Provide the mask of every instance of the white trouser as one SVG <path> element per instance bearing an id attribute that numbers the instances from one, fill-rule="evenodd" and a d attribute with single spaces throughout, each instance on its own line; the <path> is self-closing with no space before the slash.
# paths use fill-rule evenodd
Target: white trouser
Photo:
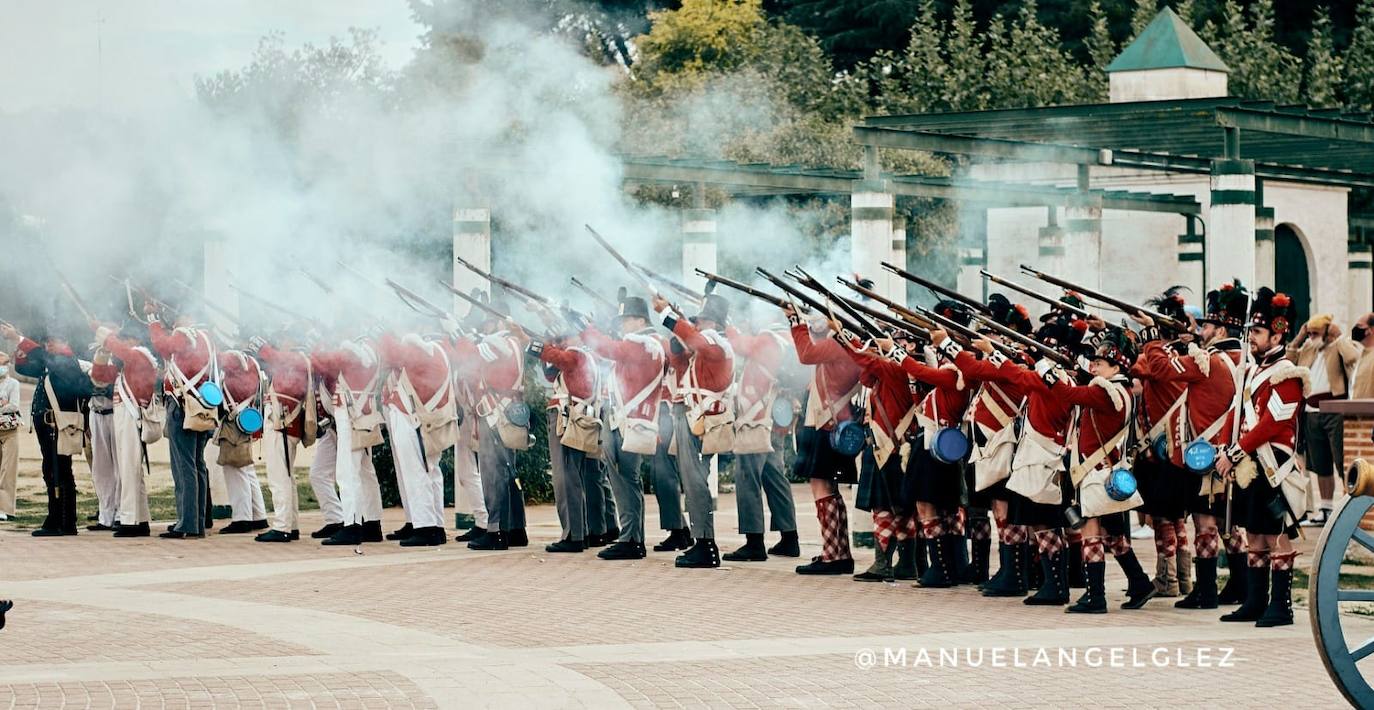
<path id="1" fill-rule="evenodd" d="M 212 505 L 217 506 L 226 505 L 230 499 L 230 494 L 225 478 L 223 468 L 218 464 L 219 448 L 213 431 L 205 447 L 204 461 L 208 472 L 209 494 Z"/>
<path id="2" fill-rule="evenodd" d="M 120 480 L 116 463 L 115 440 L 113 414 L 98 414 L 93 411 L 89 414 L 89 422 L 92 454 L 90 464 L 92 480 L 98 502 L 98 518 L 100 524 L 111 527 L 115 524 L 120 500 Z"/>
<path id="3" fill-rule="evenodd" d="M 119 479 L 119 495 L 118 518 L 122 525 L 134 525 L 151 522 L 143 464 L 143 447 L 138 416 L 121 403 L 117 403 L 113 415 L 113 425 L 115 448 L 115 463 Z"/>
<path id="4" fill-rule="evenodd" d="M 474 517 L 476 527 L 487 529 L 488 518 L 476 453 L 470 446 L 470 440 L 460 431 L 459 440 L 454 449 L 454 464 L 455 496 L 454 507 L 460 510 L 466 508 Z"/>
<path id="5" fill-rule="evenodd" d="M 226 465 L 221 466 L 230 505 L 232 510 L 232 521 L 255 521 L 264 520 L 266 516 L 264 500 L 260 481 L 257 474 L 255 465 L 249 464 L 241 467 Z"/>
<path id="6" fill-rule="evenodd" d="M 398 482 L 408 519 L 415 528 L 444 527 L 442 476 L 437 461 L 426 461 L 416 429 L 404 412 L 392 405 L 388 405 L 386 410 L 388 428 L 391 433 L 391 449 Z"/>
<path id="7" fill-rule="evenodd" d="M 323 517 L 323 523 L 328 524 L 342 523 L 344 518 L 341 500 L 336 485 L 336 471 L 338 439 L 335 428 L 330 427 L 316 441 L 314 457 L 310 467 L 309 480 Z"/>
<path id="8" fill-rule="evenodd" d="M 293 468 L 300 439 L 268 427 L 263 433 L 263 451 L 267 466 L 268 483 L 273 500 L 272 530 L 288 533 L 298 529 L 299 500 L 293 474 Z"/>
<path id="9" fill-rule="evenodd" d="M 381 520 L 380 487 L 370 455 L 370 449 L 352 450 L 353 433 L 346 409 L 341 407 L 336 410 L 336 451 L 335 477 L 338 485 L 344 525 L 355 525 L 371 520 Z"/>

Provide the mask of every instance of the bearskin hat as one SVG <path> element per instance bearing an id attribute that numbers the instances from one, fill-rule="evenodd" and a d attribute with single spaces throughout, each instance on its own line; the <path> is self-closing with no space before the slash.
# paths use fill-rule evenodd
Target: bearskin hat
<path id="1" fill-rule="evenodd" d="M 1231 283 L 1223 284 L 1217 289 L 1208 292 L 1206 296 L 1206 308 L 1202 322 L 1238 328 L 1244 327 L 1248 313 L 1250 296 L 1240 281 L 1236 279 Z"/>
<path id="2" fill-rule="evenodd" d="M 995 322 L 1024 335 L 1029 335 L 1033 329 L 1026 307 L 1019 304 L 1014 304 L 1004 295 L 1000 293 L 994 293 L 989 296 L 987 304 Z"/>
<path id="3" fill-rule="evenodd" d="M 1137 345 L 1127 330 L 1112 328 L 1100 334 L 1096 341 L 1094 350 L 1090 357 L 1094 359 L 1103 359 L 1109 361 L 1123 369 L 1128 369 L 1135 361 L 1137 354 Z"/>
<path id="4" fill-rule="evenodd" d="M 1075 319 L 1077 316 L 1065 310 L 1060 309 L 1053 307 L 1039 318 L 1042 323 L 1056 319 L 1068 321 Z M 1058 301 L 1080 309 L 1084 308 L 1085 303 L 1081 297 L 1075 292 L 1067 289 Z"/>
<path id="5" fill-rule="evenodd" d="M 1186 301 L 1181 293 L 1190 289 L 1181 285 L 1174 285 L 1158 295 L 1145 300 L 1144 305 L 1148 306 L 1158 313 L 1171 317 L 1186 324 L 1189 319 L 1186 307 Z"/>
<path id="6" fill-rule="evenodd" d="M 1290 296 L 1283 293 L 1276 293 L 1267 287 L 1261 287 L 1255 297 L 1249 323 L 1250 327 L 1263 328 L 1286 337 L 1292 330 L 1296 317 L 1296 308 Z"/>
<path id="7" fill-rule="evenodd" d="M 942 299 L 936 303 L 931 310 L 935 313 L 961 325 L 967 326 L 972 320 L 970 312 L 965 305 L 956 301 L 947 299 Z"/>

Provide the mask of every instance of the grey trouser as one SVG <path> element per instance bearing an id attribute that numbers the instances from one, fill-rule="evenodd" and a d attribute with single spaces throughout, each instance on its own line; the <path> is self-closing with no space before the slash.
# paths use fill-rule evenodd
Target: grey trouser
<path id="1" fill-rule="evenodd" d="M 205 448 L 210 438 L 210 432 L 196 432 L 183 429 L 184 411 L 181 402 L 175 398 L 168 398 L 165 433 L 169 444 L 171 469 L 175 494 L 175 504 L 178 520 L 174 530 L 187 534 L 205 534 L 205 517 L 209 496 L 209 479 L 204 457 Z"/>
<path id="2" fill-rule="evenodd" d="M 1344 469 L 1343 448 L 1343 419 L 1341 415 L 1316 412 L 1304 413 L 1304 442 L 1306 450 L 1306 468 L 1318 476 L 1327 477 L 1339 474 Z"/>
<path id="3" fill-rule="evenodd" d="M 588 483 L 589 531 L 598 534 L 604 534 L 613 528 L 618 527 L 617 510 L 612 488 L 610 483 L 611 467 L 602 457 L 594 458 L 596 481 L 595 491 Z M 592 512 L 593 505 L 599 505 L 600 519 L 595 518 Z"/>
<path id="4" fill-rule="evenodd" d="M 780 470 L 766 465 L 772 453 L 735 454 L 736 467 L 735 484 L 739 532 L 743 534 L 764 534 L 763 496 L 766 492 L 771 516 L 771 530 L 791 532 L 797 529 L 795 505 L 791 495 L 790 485 Z"/>
<path id="5" fill-rule="evenodd" d="M 549 454 L 551 482 L 554 493 L 555 508 L 561 529 L 566 539 L 570 531 L 568 516 L 568 503 L 569 499 L 564 492 L 564 481 L 565 475 L 563 447 L 556 433 L 559 416 L 558 409 L 546 409 L 547 435 L 547 443 Z"/>
<path id="6" fill-rule="evenodd" d="M 682 514 L 681 485 L 677 458 L 668 454 L 669 447 L 672 440 L 675 422 L 670 403 L 663 401 L 660 405 L 658 417 L 658 444 L 652 463 L 653 484 L 659 508 L 660 526 L 662 530 L 675 530 L 685 528 L 686 524 Z"/>
<path id="7" fill-rule="evenodd" d="M 611 433 L 611 446 L 608 452 L 608 460 L 609 478 L 619 515 L 618 520 L 620 531 L 619 541 L 641 543 L 645 543 L 644 496 L 640 476 L 641 455 L 624 451 L 622 432 L 618 429 Z"/>
<path id="8" fill-rule="evenodd" d="M 693 537 L 700 539 L 714 539 L 714 505 L 709 484 L 709 464 L 700 454 L 701 442 L 700 438 L 691 433 L 687 420 L 687 410 L 684 404 L 675 404 L 673 408 L 677 436 L 678 468 L 686 500 L 687 512 Z"/>
<path id="9" fill-rule="evenodd" d="M 559 505 L 564 509 L 567 519 L 563 529 L 566 538 L 578 541 L 585 540 L 588 532 L 588 520 L 591 512 L 587 497 L 587 491 L 595 487 L 595 480 L 588 480 L 587 471 L 594 470 L 595 460 L 589 460 L 585 452 L 573 448 L 561 446 L 563 473 L 562 486 L 556 490 L 556 496 L 564 499 Z M 599 517 L 600 510 L 595 511 Z"/>
<path id="10" fill-rule="evenodd" d="M 479 460 L 484 496 L 489 518 L 488 531 L 508 531 L 525 528 L 526 522 L 523 495 L 516 478 L 514 453 L 504 446 L 498 433 L 483 420 L 480 425 L 479 442 Z"/>

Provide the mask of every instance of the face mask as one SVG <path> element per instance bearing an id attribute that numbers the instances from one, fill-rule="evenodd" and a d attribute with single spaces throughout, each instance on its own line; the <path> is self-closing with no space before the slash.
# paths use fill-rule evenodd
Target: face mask
<path id="1" fill-rule="evenodd" d="M 1368 336 L 1368 329 L 1364 326 L 1357 326 L 1359 325 L 1352 327 L 1351 336 L 1353 340 L 1357 342 L 1362 341 Z"/>

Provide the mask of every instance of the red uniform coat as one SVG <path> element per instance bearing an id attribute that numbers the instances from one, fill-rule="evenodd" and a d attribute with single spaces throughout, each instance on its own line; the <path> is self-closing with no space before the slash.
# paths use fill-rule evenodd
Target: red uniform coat
<path id="1" fill-rule="evenodd" d="M 1183 377 L 1189 364 L 1197 366 L 1198 358 L 1206 360 L 1206 352 L 1193 347 L 1193 354 L 1180 356 L 1161 340 L 1148 341 L 1129 374 L 1142 382 L 1142 430 L 1147 433 L 1168 414 L 1169 409 L 1184 396 L 1188 389 L 1188 382 Z M 1168 437 L 1171 463 L 1176 466 L 1183 466 L 1182 454 L 1189 441 L 1184 441 L 1187 417 L 1186 404 L 1171 415 L 1162 433 Z"/>
<path id="2" fill-rule="evenodd" d="M 217 358 L 223 379 L 223 386 L 226 396 L 226 403 L 231 406 L 254 399 L 258 393 L 261 381 L 261 372 L 257 360 L 240 351 L 230 350 L 219 353 Z"/>
<path id="3" fill-rule="evenodd" d="M 301 352 L 289 350 L 280 350 L 266 343 L 259 350 L 258 355 L 265 368 L 270 380 L 270 388 L 269 397 L 277 399 L 283 416 L 288 415 L 304 401 L 311 385 L 311 362 L 309 356 Z M 304 433 L 304 410 L 301 410 L 280 429 L 290 436 L 301 438 Z"/>
<path id="4" fill-rule="evenodd" d="M 741 333 L 733 328 L 727 328 L 726 334 L 736 355 L 746 360 L 740 375 L 737 396 L 737 412 L 742 422 L 744 415 L 756 409 L 755 414 L 746 421 L 750 422 L 767 422 L 772 419 L 767 405 L 774 393 L 784 354 L 783 342 L 779 334 L 769 331 L 751 335 Z M 762 402 L 766 406 L 756 406 Z"/>
<path id="5" fill-rule="evenodd" d="M 149 405 L 156 390 L 159 376 L 157 359 L 148 349 L 132 341 L 124 341 L 111 333 L 101 345 L 119 361 L 119 373 L 122 377 L 125 386 L 141 408 Z M 115 387 L 115 401 L 122 401 L 123 397 L 119 387 Z"/>
<path id="6" fill-rule="evenodd" d="M 920 383 L 928 385 L 932 388 L 923 398 L 918 408 L 918 416 L 925 425 L 943 427 L 957 426 L 962 419 L 968 405 L 970 393 L 962 379 L 961 371 L 953 366 L 932 367 L 919 362 L 909 355 L 903 359 L 901 366 L 908 376 Z"/>
<path id="7" fill-rule="evenodd" d="M 589 350 L 581 347 L 560 347 L 546 345 L 540 354 L 540 360 L 558 370 L 558 379 L 562 383 L 554 388 L 560 404 L 564 391 L 572 399 L 587 402 L 593 402 L 598 394 L 598 384 L 599 364 Z"/>
<path id="8" fill-rule="evenodd" d="M 396 371 L 394 377 L 390 378 L 383 392 L 383 403 L 395 406 L 406 414 L 415 414 L 413 403 L 422 407 L 428 404 L 443 390 L 442 394 L 429 409 L 439 409 L 447 405 L 452 398 L 452 375 L 449 361 L 442 347 L 436 343 L 418 345 L 401 340 L 386 332 L 378 342 L 378 352 L 382 368 Z M 411 402 L 409 393 L 400 391 L 399 378 L 402 372 L 410 383 L 420 401 L 416 403 Z"/>
<path id="9" fill-rule="evenodd" d="M 1238 368 L 1242 354 L 1241 345 L 1237 339 L 1227 338 L 1206 349 L 1205 356 L 1173 356 L 1168 368 L 1155 366 L 1161 377 L 1184 383 L 1187 387 L 1188 399 L 1186 406 L 1189 428 L 1189 443 L 1220 419 L 1225 419 L 1218 431 L 1208 440 L 1222 450 L 1231 443 L 1236 381 L 1231 368 Z"/>
<path id="10" fill-rule="evenodd" d="M 714 330 L 702 331 L 688 321 L 675 319 L 670 315 L 665 317 L 665 325 L 670 325 L 674 334 L 687 349 L 686 364 L 682 365 L 681 355 L 673 361 L 677 369 L 679 393 L 689 410 L 705 414 L 717 414 L 725 411 L 726 407 L 723 396 L 731 386 L 733 379 L 734 355 L 725 337 Z"/>
<path id="11" fill-rule="evenodd" d="M 830 430 L 839 422 L 851 419 L 851 413 L 847 405 L 841 406 L 840 402 L 847 399 L 858 384 L 861 370 L 849 355 L 846 347 L 832 339 L 813 340 L 806 324 L 799 323 L 792 326 L 791 331 L 799 362 L 804 365 L 814 365 L 806 407 L 805 424 L 823 430 Z M 824 414 L 828 411 L 835 412 L 828 419 Z"/>
<path id="12" fill-rule="evenodd" d="M 1018 415 L 1025 403 L 1026 395 L 1024 386 L 1018 381 L 1009 381 L 1001 378 L 999 364 L 1006 359 L 1001 356 L 979 359 L 971 352 L 960 350 L 954 358 L 954 364 L 963 374 L 967 382 L 981 384 L 971 404 L 973 421 L 989 433 L 1001 432 L 1004 425 L 993 412 L 991 408 L 994 404 L 1008 417 L 1008 423 Z"/>
<path id="13" fill-rule="evenodd" d="M 1021 388 L 1027 395 L 1026 414 L 1026 422 L 1038 434 L 1061 445 L 1065 444 L 1067 433 L 1073 413 L 1073 405 L 1053 392 L 1040 376 L 1032 370 L 1006 359 L 999 367 L 1000 380 L 993 380 L 1007 383 Z"/>
<path id="14" fill-rule="evenodd" d="M 622 339 L 612 339 L 593 327 L 583 332 L 582 339 L 597 355 L 612 362 L 611 381 L 612 400 L 618 411 L 640 392 L 649 387 L 654 388 L 645 399 L 632 411 L 624 414 L 625 418 L 652 422 L 656 419 L 660 401 L 666 394 L 666 389 L 662 387 L 667 359 L 662 341 L 654 335 L 652 330 L 647 328 L 635 334 L 628 334 Z"/>
<path id="15" fill-rule="evenodd" d="M 316 349 L 311 355 L 312 366 L 326 384 L 331 385 L 330 389 L 335 407 L 343 405 L 345 392 L 359 408 L 357 412 L 366 414 L 373 411 L 372 397 L 380 368 L 375 351 L 368 342 L 362 341 L 333 350 Z"/>
<path id="16" fill-rule="evenodd" d="M 197 376 L 210 360 L 213 350 L 209 336 L 205 331 L 192 328 L 177 328 L 168 332 L 160 322 L 155 321 L 149 324 L 150 337 L 155 351 L 168 364 L 164 387 L 170 394 L 179 383 L 173 370 L 178 370 L 188 379 L 187 386 L 192 389 L 212 378 L 208 369 L 204 375 Z"/>
<path id="17" fill-rule="evenodd" d="M 907 374 L 901 365 L 887 358 L 869 351 L 856 349 L 859 344 L 855 343 L 855 348 L 845 348 L 851 358 L 860 368 L 859 382 L 870 390 L 869 407 L 873 414 L 870 422 L 880 428 L 893 442 L 899 442 L 905 437 L 906 431 L 895 431 L 902 421 L 915 405 L 914 394 Z"/>
<path id="18" fill-rule="evenodd" d="M 1298 428 L 1298 416 L 1306 395 L 1308 371 L 1282 359 L 1281 350 L 1277 359 L 1258 366 L 1250 376 L 1250 381 L 1259 383 L 1252 387 L 1244 429 L 1238 445 L 1246 454 L 1254 454 L 1263 444 L 1280 447 L 1288 452 L 1292 451 Z"/>
<path id="19" fill-rule="evenodd" d="M 1051 388 L 1052 395 L 1080 408 L 1077 426 L 1077 447 L 1078 461 L 1086 458 L 1107 444 L 1126 428 L 1131 412 L 1131 397 L 1125 376 L 1119 376 L 1110 383 L 1102 378 L 1095 378 L 1088 386 L 1077 386 L 1058 384 Z M 1121 459 L 1121 446 L 1119 441 L 1107 454 L 1103 462 L 1097 467 L 1119 463 Z"/>

